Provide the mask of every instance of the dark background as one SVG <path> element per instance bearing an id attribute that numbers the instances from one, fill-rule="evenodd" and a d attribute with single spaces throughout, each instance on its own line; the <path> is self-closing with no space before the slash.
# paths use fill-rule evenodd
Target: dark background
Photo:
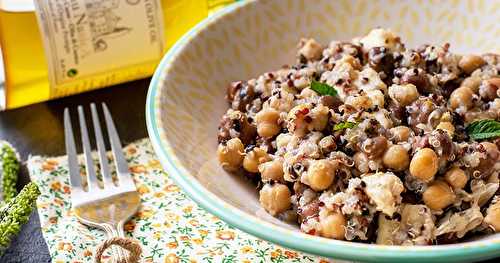
<path id="1" fill-rule="evenodd" d="M 25 163 L 30 155 L 37 155 L 56 156 L 65 154 L 63 122 L 63 111 L 67 106 L 72 112 L 73 127 L 75 134 L 75 140 L 79 140 L 78 126 L 76 124 L 76 106 L 81 105 L 86 107 L 87 127 L 91 128 L 90 114 L 88 105 L 92 102 L 98 103 L 105 102 L 110 110 L 114 120 L 123 145 L 147 136 L 145 116 L 145 104 L 149 80 L 147 79 L 89 92 L 77 95 L 7 111 L 0 112 L 0 139 L 7 140 L 19 151 L 23 164 L 22 171 L 17 185 L 19 190 L 29 181 L 29 176 L 25 166 Z M 22 227 L 21 233 L 14 239 L 10 247 L 0 259 L 0 262 L 50 262 L 49 252 L 41 233 L 39 220 L 37 212 L 33 212 L 28 223 Z M 89 137 L 93 138 L 93 133 L 89 133 Z"/>

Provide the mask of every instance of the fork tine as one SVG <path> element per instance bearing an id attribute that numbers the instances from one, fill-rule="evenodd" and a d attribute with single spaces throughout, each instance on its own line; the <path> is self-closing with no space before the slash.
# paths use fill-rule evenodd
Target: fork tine
<path id="1" fill-rule="evenodd" d="M 96 106 L 93 102 L 90 105 L 95 136 L 99 157 L 101 174 L 103 179 L 103 183 L 105 187 L 109 187 L 113 186 L 113 181 L 109 169 L 108 159 L 107 159 L 105 146 L 103 140 L 102 132 Z"/>
<path id="2" fill-rule="evenodd" d="M 98 184 L 95 170 L 91 154 L 91 150 L 85 118 L 82 106 L 78 106 L 78 111 L 80 126 L 82 140 L 83 150 L 85 158 L 87 178 L 88 184 L 88 190 L 90 191 L 99 188 Z"/>
<path id="3" fill-rule="evenodd" d="M 65 146 L 68 158 L 68 163 L 70 179 L 70 183 L 72 188 L 82 188 L 81 178 L 79 170 L 76 150 L 73 132 L 71 121 L 68 108 L 65 108 L 64 113 L 64 120 L 65 142 Z"/>
<path id="4" fill-rule="evenodd" d="M 133 183 L 132 179 L 128 170 L 127 162 L 123 153 L 122 146 L 117 132 L 113 121 L 110 113 L 105 103 L 102 103 L 105 119 L 106 125 L 111 146 L 113 154 L 117 172 L 120 180 L 120 184 L 127 181 Z"/>

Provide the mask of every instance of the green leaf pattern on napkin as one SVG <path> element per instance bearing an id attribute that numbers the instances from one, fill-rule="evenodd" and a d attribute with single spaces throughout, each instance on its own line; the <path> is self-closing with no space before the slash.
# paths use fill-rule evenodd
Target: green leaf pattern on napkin
<path id="1" fill-rule="evenodd" d="M 142 206 L 139 212 L 125 225 L 126 235 L 137 239 L 143 244 L 143 262 L 164 262 L 168 263 L 187 262 L 244 262 L 330 262 L 324 259 L 283 248 L 259 239 L 231 227 L 202 209 L 182 193 L 181 189 L 163 172 L 148 139 L 143 139 L 126 147 L 125 152 L 137 187 L 141 194 Z M 39 186 L 41 193 L 37 203 L 43 235 L 48 245 L 53 262 L 93 262 L 94 249 L 105 237 L 102 231 L 89 228 L 79 223 L 70 210 L 70 188 L 68 182 L 68 172 L 66 168 L 66 157 L 52 158 L 32 157 L 28 162 L 30 176 Z M 108 253 L 105 262 L 110 262 Z"/>

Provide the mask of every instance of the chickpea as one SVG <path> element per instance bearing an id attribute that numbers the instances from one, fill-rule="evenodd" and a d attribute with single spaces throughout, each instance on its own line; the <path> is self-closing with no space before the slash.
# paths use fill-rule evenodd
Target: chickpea
<path id="1" fill-rule="evenodd" d="M 396 126 L 398 127 L 391 128 L 390 131 L 393 136 L 393 138 L 395 141 L 396 142 L 407 142 L 410 137 L 412 133 L 411 129 L 409 127 L 403 126 Z"/>
<path id="2" fill-rule="evenodd" d="M 409 155 L 407 151 L 403 146 L 399 145 L 392 145 L 392 146 L 388 148 L 383 157 L 383 164 L 388 168 L 392 169 L 396 171 L 401 171 L 406 170 L 410 162 Z"/>
<path id="3" fill-rule="evenodd" d="M 354 162 L 354 166 L 362 173 L 368 173 L 370 170 L 370 166 L 368 165 L 370 161 L 367 156 L 366 153 L 362 152 L 358 152 L 353 155 Z"/>
<path id="4" fill-rule="evenodd" d="M 339 240 L 343 240 L 345 237 L 345 232 L 346 220 L 343 214 L 341 213 L 329 213 L 328 215 L 320 217 L 320 220 L 319 220 L 321 228 L 321 236 L 328 238 L 338 239 Z"/>
<path id="5" fill-rule="evenodd" d="M 486 212 L 486 217 L 484 218 L 484 222 L 489 225 L 493 228 L 495 232 L 500 232 L 500 200 L 495 203 L 492 203 L 488 208 Z"/>
<path id="6" fill-rule="evenodd" d="M 458 64 L 458 65 L 465 73 L 470 74 L 477 69 L 486 63 L 480 56 L 474 55 L 464 55 L 460 60 Z"/>
<path id="7" fill-rule="evenodd" d="M 225 145 L 219 144 L 217 151 L 217 155 L 219 162 L 223 168 L 229 171 L 235 171 L 241 167 L 244 157 L 244 146 L 239 138 L 233 138 L 227 141 Z"/>
<path id="8" fill-rule="evenodd" d="M 262 137 L 268 138 L 272 137 L 278 133 L 279 133 L 280 129 L 281 129 L 279 125 L 278 124 L 278 120 L 280 115 L 279 112 L 272 108 L 266 108 L 257 113 L 255 118 L 257 126 L 257 133 Z"/>
<path id="9" fill-rule="evenodd" d="M 460 107 L 464 107 L 466 110 L 472 107 L 473 103 L 472 101 L 473 93 L 469 88 L 463 87 L 459 87 L 452 92 L 449 99 L 449 104 L 451 108 L 456 109 Z"/>
<path id="10" fill-rule="evenodd" d="M 255 147 L 255 148 L 246 154 L 243 160 L 243 168 L 248 171 L 253 173 L 257 173 L 259 171 L 258 168 L 259 165 L 268 161 L 271 159 L 267 152 L 261 148 L 257 147 Z"/>
<path id="11" fill-rule="evenodd" d="M 266 183 L 259 193 L 260 195 L 259 200 L 261 204 L 267 212 L 274 216 L 289 209 L 291 206 L 291 193 L 287 186 L 282 184 L 277 183 L 272 185 Z"/>
<path id="12" fill-rule="evenodd" d="M 438 158 L 436 154 L 432 149 L 428 148 L 422 148 L 415 153 L 410 163 L 409 171 L 412 176 L 416 177 L 425 182 L 428 182 L 432 180 L 438 169 Z"/>
<path id="13" fill-rule="evenodd" d="M 454 125 L 450 122 L 446 121 L 445 122 L 441 121 L 436 127 L 436 129 L 440 129 L 446 131 L 450 137 L 451 138 L 453 137 L 455 130 L 455 129 Z"/>
<path id="14" fill-rule="evenodd" d="M 284 176 L 283 165 L 283 160 L 280 158 L 275 159 L 275 160 L 263 163 L 264 164 L 259 165 L 259 172 L 261 173 L 261 177 L 263 181 L 270 181 L 270 180 L 282 182 L 284 181 L 283 176 Z"/>
<path id="15" fill-rule="evenodd" d="M 389 87 L 389 88 L 388 92 L 390 97 L 401 105 L 406 106 L 410 104 L 416 100 L 419 96 L 418 90 L 417 89 L 415 85 L 411 84 L 399 85 L 394 84 Z"/>
<path id="16" fill-rule="evenodd" d="M 436 181 L 429 186 L 423 193 L 422 198 L 425 204 L 430 208 L 434 210 L 440 210 L 452 204 L 455 200 L 455 194 L 451 188 L 446 182 L 442 181 Z"/>
<path id="17" fill-rule="evenodd" d="M 468 180 L 468 179 L 464 171 L 464 170 L 461 169 L 457 167 L 452 167 L 454 168 L 449 169 L 444 176 L 444 178 L 449 185 L 456 189 L 460 189 L 464 188 Z"/>
<path id="18" fill-rule="evenodd" d="M 333 182 L 335 177 L 335 172 L 337 167 L 337 163 L 324 159 L 321 160 L 315 160 L 311 163 L 307 172 L 306 181 L 308 181 L 303 183 L 307 183 L 313 190 L 318 191 L 324 190 L 328 188 Z"/>
<path id="19" fill-rule="evenodd" d="M 479 91 L 479 87 L 482 81 L 480 77 L 476 76 L 471 76 L 469 77 L 464 79 L 461 84 L 461 87 L 465 87 L 470 89 L 473 93 L 477 93 Z"/>

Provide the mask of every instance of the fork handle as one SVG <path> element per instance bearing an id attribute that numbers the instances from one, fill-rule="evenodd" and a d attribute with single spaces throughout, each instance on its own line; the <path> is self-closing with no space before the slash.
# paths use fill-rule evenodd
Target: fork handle
<path id="1" fill-rule="evenodd" d="M 117 238 L 115 237 L 125 238 L 125 236 L 123 228 L 123 222 L 119 222 L 115 224 L 103 224 L 103 227 L 109 239 L 110 238 Z M 127 262 L 127 252 L 122 248 L 118 246 L 112 246 L 111 249 L 112 249 L 112 253 L 115 258 L 115 262 Z"/>

